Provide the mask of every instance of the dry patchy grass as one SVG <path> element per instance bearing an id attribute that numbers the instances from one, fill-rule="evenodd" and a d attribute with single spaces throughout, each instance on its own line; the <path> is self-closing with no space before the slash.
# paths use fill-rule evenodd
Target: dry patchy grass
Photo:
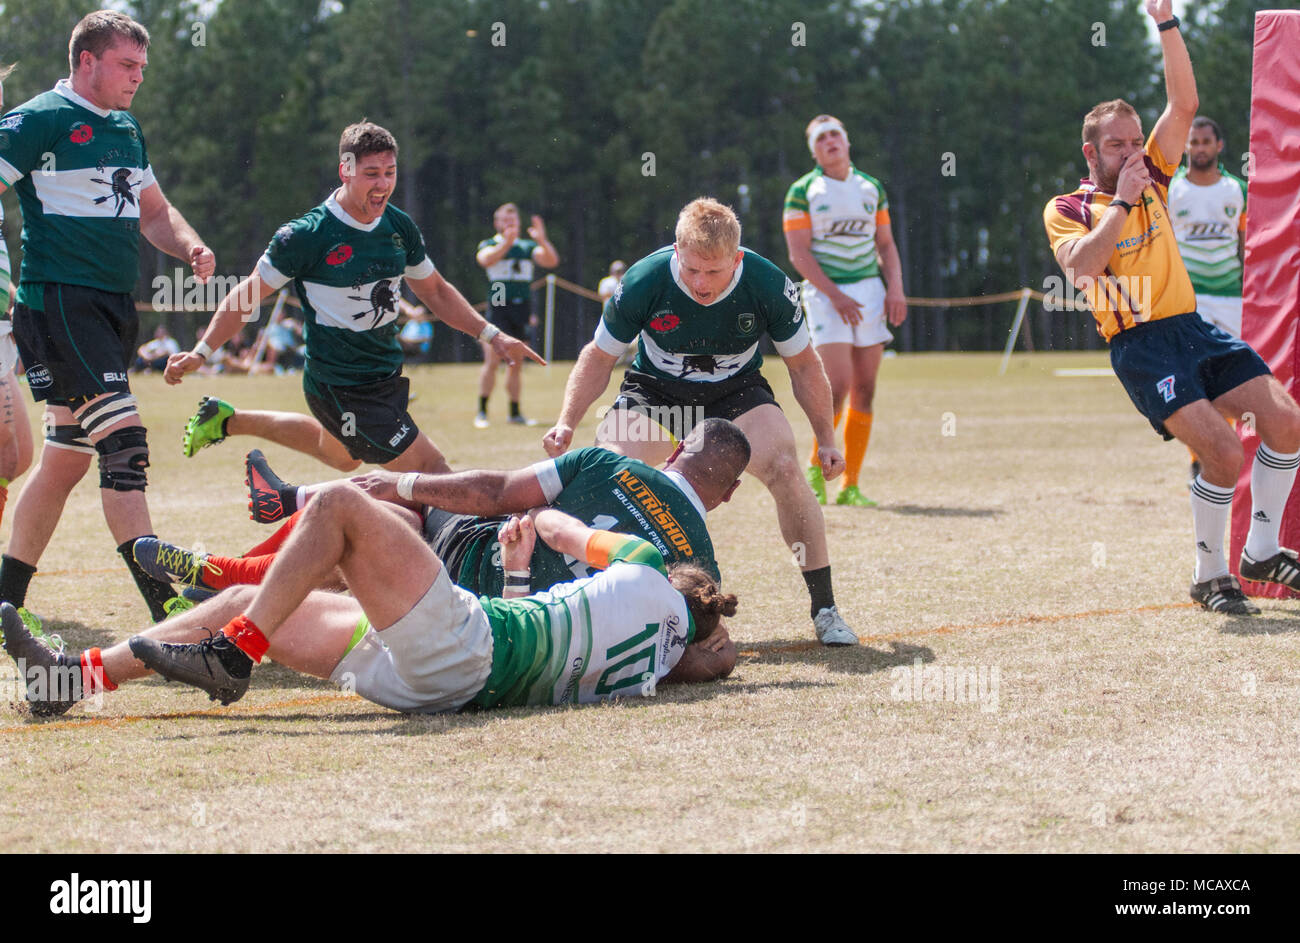
<path id="1" fill-rule="evenodd" d="M 863 487 L 881 509 L 826 509 L 839 604 L 869 644 L 857 650 L 824 650 L 813 643 L 802 582 L 781 545 L 769 497 L 752 479 L 709 520 L 728 585 L 743 597 L 733 631 L 743 652 L 735 676 L 721 684 L 663 690 L 656 699 L 593 707 L 405 718 L 274 666 L 259 671 L 249 695 L 236 706 L 213 709 L 195 691 L 151 680 L 122 688 L 94 715 L 79 707 L 58 722 L 34 722 L 14 708 L 0 720 L 0 791 L 8 800 L 0 848 L 32 851 L 595 850 L 914 851 L 1300 851 L 1297 748 L 1300 608 L 1293 602 L 1264 601 L 1265 615 L 1250 621 L 1206 614 L 1185 604 L 1191 560 L 1183 449 L 1155 438 L 1112 378 L 1054 378 L 1053 367 L 1103 364 L 1095 355 L 1023 357 L 1000 379 L 993 356 L 916 356 L 885 361 Z M 160 535 L 221 550 L 248 547 L 265 533 L 245 516 L 241 458 L 250 441 L 231 441 L 185 461 L 178 446 L 183 420 L 204 391 L 249 407 L 302 409 L 297 378 L 189 380 L 179 392 L 150 377 L 135 382 L 154 445 L 151 505 Z M 143 625 L 144 609 L 112 549 L 91 475 L 75 492 L 28 599 L 76 648 L 120 640 Z M 414 414 L 459 467 L 520 465 L 539 459 L 541 431 L 503 425 L 473 431 L 473 365 L 414 369 Z M 983 670 L 985 702 L 905 697 L 914 667 Z M 557 410 L 567 365 L 527 373 L 526 408 L 542 418 Z M 272 463 L 293 481 L 330 477 L 315 461 L 268 446 Z M 783 369 L 770 363 L 766 374 L 798 421 Z M 801 452 L 811 440 L 804 422 L 795 421 Z"/>

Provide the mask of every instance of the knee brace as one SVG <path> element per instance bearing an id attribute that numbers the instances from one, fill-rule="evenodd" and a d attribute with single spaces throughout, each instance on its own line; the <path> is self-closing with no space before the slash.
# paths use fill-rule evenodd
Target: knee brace
<path id="1" fill-rule="evenodd" d="M 100 489 L 119 491 L 144 491 L 148 482 L 145 470 L 149 465 L 146 429 L 141 426 L 134 426 L 112 432 L 94 446 L 99 454 Z"/>

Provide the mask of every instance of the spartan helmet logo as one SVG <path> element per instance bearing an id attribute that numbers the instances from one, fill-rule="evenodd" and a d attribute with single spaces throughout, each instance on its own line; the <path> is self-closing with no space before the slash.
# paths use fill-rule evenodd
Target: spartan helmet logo
<path id="1" fill-rule="evenodd" d="M 119 168 L 112 173 L 111 181 L 98 178 L 92 178 L 92 182 L 110 187 L 110 193 L 94 199 L 93 204 L 100 205 L 110 199 L 114 199 L 116 208 L 115 217 L 120 217 L 126 205 L 136 205 L 136 199 L 131 187 L 138 185 L 130 182 L 130 176 L 132 172 L 130 168 Z"/>
<path id="2" fill-rule="evenodd" d="M 357 313 L 353 315 L 355 321 L 370 315 L 373 319 L 369 327 L 374 327 L 382 320 L 385 315 L 396 311 L 397 297 L 390 282 L 386 279 L 380 279 L 374 283 L 368 297 L 360 296 L 347 296 L 352 300 L 362 301 L 370 304 L 370 310 Z"/>

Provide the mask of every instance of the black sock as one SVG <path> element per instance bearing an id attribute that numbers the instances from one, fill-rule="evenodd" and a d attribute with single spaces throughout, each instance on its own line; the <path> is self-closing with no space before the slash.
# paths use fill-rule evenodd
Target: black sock
<path id="1" fill-rule="evenodd" d="M 8 555 L 3 555 L 0 559 L 0 600 L 9 602 L 16 608 L 22 608 L 24 604 L 30 581 L 36 572 L 36 567 Z"/>
<path id="2" fill-rule="evenodd" d="M 478 411 L 481 413 L 486 413 L 488 401 L 488 397 L 484 396 L 479 396 L 479 406 Z"/>
<path id="3" fill-rule="evenodd" d="M 519 403 L 516 401 L 510 401 L 510 417 L 518 417 L 520 414 Z"/>
<path id="4" fill-rule="evenodd" d="M 831 576 L 831 569 L 828 565 L 819 569 L 801 572 L 806 584 L 811 598 L 811 614 L 814 618 L 821 610 L 835 605 L 833 594 Z"/>
<path id="5" fill-rule="evenodd" d="M 168 616 L 164 604 L 176 595 L 170 584 L 157 580 L 145 572 L 135 560 L 133 554 L 133 545 L 140 537 L 127 540 L 117 548 L 118 553 L 122 556 L 137 586 L 149 609 L 154 622 L 160 622 Z M 140 535 L 156 538 L 156 535 Z"/>

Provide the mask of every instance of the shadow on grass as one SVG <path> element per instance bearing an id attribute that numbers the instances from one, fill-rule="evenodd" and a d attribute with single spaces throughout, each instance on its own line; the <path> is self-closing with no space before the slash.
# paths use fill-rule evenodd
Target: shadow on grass
<path id="1" fill-rule="evenodd" d="M 961 508 L 938 506 L 926 506 L 910 504 L 900 505 L 881 505 L 877 510 L 881 512 L 901 514 L 907 516 L 934 517 L 950 517 L 991 518 L 1005 515 L 1006 511 L 993 508 Z"/>
<path id="2" fill-rule="evenodd" d="M 1243 636 L 1262 635 L 1269 635 L 1300 632 L 1300 613 L 1270 611 L 1267 607 L 1267 601 L 1260 600 L 1263 604 L 1261 614 L 1256 616 L 1238 616 L 1228 617 L 1218 630 L 1221 634 L 1230 634 Z"/>
<path id="3" fill-rule="evenodd" d="M 871 674 L 904 665 L 911 665 L 918 659 L 923 663 L 930 663 L 936 659 L 930 647 L 892 641 L 888 650 L 866 646 L 839 648 L 829 648 L 820 645 L 758 644 L 745 646 L 746 654 L 741 654 L 739 664 L 784 664 L 795 663 L 823 665 L 834 671 L 849 674 Z"/>

